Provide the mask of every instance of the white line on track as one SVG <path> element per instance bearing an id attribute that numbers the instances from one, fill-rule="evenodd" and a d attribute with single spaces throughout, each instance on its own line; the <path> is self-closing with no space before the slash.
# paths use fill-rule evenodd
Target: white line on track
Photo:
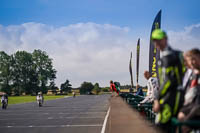
<path id="1" fill-rule="evenodd" d="M 110 111 L 110 106 L 105 117 L 104 122 L 102 128 L 101 133 L 105 133 L 105 130 L 108 118 Z"/>
<path id="2" fill-rule="evenodd" d="M 39 109 L 35 109 L 35 108 L 31 110 L 26 109 L 22 110 L 15 110 L 17 109 L 13 110 L 8 110 L 4 112 L 2 111 L 3 112 L 0 111 L 2 113 L 7 113 L 5 114 L 12 112 L 10 113 L 15 112 L 15 113 L 18 112 L 22 112 L 20 111 L 27 112 L 37 112 L 46 111 L 44 112 L 51 111 L 56 111 L 60 109 L 62 109 L 66 111 L 75 111 L 78 110 L 76 111 L 82 110 L 84 111 L 89 108 L 68 108 L 70 107 L 66 108 L 57 107 L 59 108 L 54 107 L 56 108 L 42 108 L 45 110 Z M 103 111 L 107 109 L 90 108 L 92 109 L 89 109 L 89 111 L 101 111 L 102 110 Z M 107 107 L 102 107 L 105 108 Z"/>
<path id="3" fill-rule="evenodd" d="M 36 126 L 32 125 L 26 126 L 0 126 L 0 128 L 53 128 L 60 127 L 58 128 L 72 127 L 100 127 L 103 125 L 99 124 L 96 124 L 92 125 L 46 125 Z"/>
<path id="4" fill-rule="evenodd" d="M 104 119 L 104 117 L 55 117 L 57 118 L 53 117 L 48 117 L 46 118 L 42 117 L 44 118 L 38 117 L 40 118 L 12 118 L 0 119 L 0 121 L 4 121 L 17 120 L 28 120 L 26 119 L 31 120 L 38 120 L 43 119 L 41 120 L 52 119 L 50 120 L 55 119 Z"/>
<path id="5" fill-rule="evenodd" d="M 59 113 L 55 112 L 49 113 L 41 113 L 37 114 L 39 113 L 37 112 L 33 113 L 29 113 L 17 114 L 0 114 L 0 116 L 6 116 L 4 115 L 9 116 L 7 115 L 11 116 L 9 115 L 16 116 L 21 116 L 34 114 L 43 115 L 57 114 L 103 114 L 106 112 L 88 112 L 80 113 L 82 112 L 78 113 L 80 112 L 74 113 L 65 113 L 61 112 Z"/>

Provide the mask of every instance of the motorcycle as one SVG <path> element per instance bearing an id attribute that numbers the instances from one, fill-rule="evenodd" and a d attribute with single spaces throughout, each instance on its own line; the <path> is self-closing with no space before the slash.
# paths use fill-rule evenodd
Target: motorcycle
<path id="1" fill-rule="evenodd" d="M 37 99 L 38 106 L 41 107 L 42 107 L 43 103 L 43 101 L 42 97 L 41 97 Z"/>
<path id="2" fill-rule="evenodd" d="M 7 107 L 7 103 L 6 99 L 4 100 L 2 100 L 2 109 L 6 109 Z"/>
<path id="3" fill-rule="evenodd" d="M 37 101 L 40 103 L 38 103 L 40 108 L 42 105 L 42 100 Z"/>
<path id="4" fill-rule="evenodd" d="M 76 94 L 77 93 L 73 92 L 73 98 L 75 98 Z"/>

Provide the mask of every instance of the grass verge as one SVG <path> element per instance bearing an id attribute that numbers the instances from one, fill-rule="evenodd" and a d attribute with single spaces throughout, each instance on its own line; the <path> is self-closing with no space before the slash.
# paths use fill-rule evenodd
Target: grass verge
<path id="1" fill-rule="evenodd" d="M 9 102 L 9 104 L 14 104 L 25 103 L 32 102 L 36 102 L 36 96 L 10 96 L 9 98 L 8 96 Z M 59 98 L 65 98 L 63 97 L 67 96 L 69 95 L 64 95 L 50 96 L 44 95 L 44 100 L 46 101 L 47 100 L 51 100 Z"/>

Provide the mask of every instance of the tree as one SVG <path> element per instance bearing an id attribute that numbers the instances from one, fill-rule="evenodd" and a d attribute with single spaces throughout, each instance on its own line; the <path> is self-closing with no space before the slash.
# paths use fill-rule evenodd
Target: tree
<path id="1" fill-rule="evenodd" d="M 57 94 L 57 91 L 58 87 L 56 86 L 54 81 L 51 81 L 49 86 L 49 90 L 52 90 L 53 94 Z"/>
<path id="2" fill-rule="evenodd" d="M 98 83 L 95 83 L 94 87 L 93 91 L 94 90 L 97 95 L 101 92 L 101 88 L 100 88 Z"/>
<path id="3" fill-rule="evenodd" d="M 12 64 L 13 70 L 12 68 L 13 84 L 15 94 L 19 95 L 23 93 L 24 91 L 27 95 L 28 94 L 32 93 L 35 86 L 37 86 L 37 82 L 38 82 L 35 72 L 33 68 L 33 64 L 32 55 L 29 53 L 25 51 L 18 51 L 13 55 L 12 56 Z"/>
<path id="4" fill-rule="evenodd" d="M 131 85 L 120 85 L 120 88 L 123 89 L 130 89 L 131 87 Z M 134 87 L 133 86 L 133 88 L 134 88 Z"/>
<path id="5" fill-rule="evenodd" d="M 83 82 L 81 85 L 80 90 L 80 94 L 90 94 L 92 90 L 94 87 L 92 83 L 90 82 Z"/>
<path id="6" fill-rule="evenodd" d="M 52 59 L 48 57 L 48 54 L 47 56 L 46 52 L 39 50 L 34 50 L 33 54 L 32 52 L 34 66 L 36 74 L 37 74 L 39 82 L 38 84 L 39 86 L 39 91 L 43 91 L 41 92 L 46 93 L 48 91 L 48 87 L 45 86 L 48 84 L 48 80 L 50 82 L 54 81 L 54 80 L 56 77 L 56 71 L 53 67 L 52 63 Z"/>
<path id="7" fill-rule="evenodd" d="M 5 92 L 10 95 L 11 93 L 11 79 L 12 81 L 11 71 L 12 67 L 11 69 L 11 57 L 4 52 L 2 51 L 0 51 L 0 90 L 4 92 Z"/>
<path id="8" fill-rule="evenodd" d="M 40 91 L 44 93 L 46 93 L 50 87 L 55 89 L 55 85 L 54 81 L 56 77 L 56 71 L 53 67 L 51 57 L 50 59 L 46 53 L 46 52 L 39 50 L 35 50 L 32 54 L 25 51 L 18 51 L 14 54 L 10 56 L 8 55 L 4 52 L 0 52 L 0 90 L 10 94 L 13 92 L 17 95 L 21 95 L 24 91 L 27 94 L 35 94 Z"/>
<path id="9" fill-rule="evenodd" d="M 61 89 L 61 93 L 64 92 L 70 92 L 72 88 L 72 85 L 70 84 L 68 78 L 63 84 L 62 83 L 60 87 Z"/>
<path id="10" fill-rule="evenodd" d="M 101 89 L 103 90 L 101 91 L 105 92 L 109 92 L 110 91 L 110 87 L 105 87 Z"/>

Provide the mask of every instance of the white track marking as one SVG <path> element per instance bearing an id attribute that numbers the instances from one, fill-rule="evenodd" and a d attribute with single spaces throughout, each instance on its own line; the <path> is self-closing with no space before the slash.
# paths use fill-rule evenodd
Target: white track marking
<path id="1" fill-rule="evenodd" d="M 62 114 L 60 115 L 64 114 L 62 115 L 66 114 L 104 114 L 106 112 L 83 112 L 85 113 L 80 112 L 80 113 L 79 112 L 75 113 L 77 112 L 73 113 L 65 113 L 61 112 L 59 113 L 55 112 L 49 113 L 41 113 L 37 114 L 39 113 L 37 112 L 33 113 L 29 113 L 17 114 L 9 114 L 11 113 L 7 114 L 0 114 L 0 116 L 9 116 L 7 115 L 11 116 L 9 115 L 16 116 L 21 116 L 35 114 L 41 115 L 45 115 L 58 114 Z"/>
<path id="2" fill-rule="evenodd" d="M 102 125 L 100 124 L 96 124 L 92 125 L 46 125 L 36 126 L 32 125 L 26 126 L 0 126 L 0 128 L 54 128 L 58 127 L 62 128 L 69 127 L 102 127 Z"/>
<path id="3" fill-rule="evenodd" d="M 105 117 L 104 122 L 102 128 L 101 133 L 105 133 L 105 130 L 108 118 L 110 111 L 110 106 Z"/>
<path id="4" fill-rule="evenodd" d="M 17 120 L 38 120 L 43 119 L 41 120 L 52 119 L 104 119 L 104 117 L 55 117 L 57 118 L 53 117 L 49 117 L 45 118 L 37 117 L 39 118 L 12 118 L 0 119 L 0 121 L 4 121 Z"/>

